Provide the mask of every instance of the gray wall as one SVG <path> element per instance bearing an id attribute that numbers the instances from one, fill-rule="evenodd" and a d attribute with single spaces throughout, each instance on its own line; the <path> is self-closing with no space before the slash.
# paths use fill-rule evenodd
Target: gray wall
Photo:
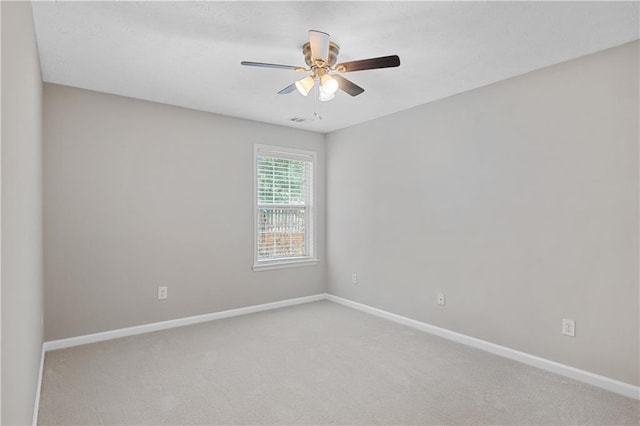
<path id="1" fill-rule="evenodd" d="M 51 340 L 325 292 L 325 144 L 323 135 L 58 85 L 44 84 L 43 111 L 44 146 L 45 338 Z M 253 147 L 255 143 L 297 147 L 318 152 L 318 236 L 319 266 L 253 272 Z M 157 286 L 169 286 L 167 301 L 157 301 Z"/>
<path id="2" fill-rule="evenodd" d="M 43 299 L 42 270 L 42 230 L 41 103 L 42 83 L 30 2 L 1 2 L 2 50 L 2 100 L 1 193 L 2 295 L 2 348 L 1 353 L 2 365 L 2 424 L 30 424 L 32 419 L 43 337 L 41 320 Z"/>
<path id="3" fill-rule="evenodd" d="M 639 384 L 638 203 L 638 43 L 632 43 L 329 134 L 327 152 L 327 237 L 329 293 L 633 384 Z M 576 319 L 576 338 L 561 336 L 561 318 Z M 447 293 L 447 307 L 436 306 L 437 292 Z M 351 272 L 359 273 L 360 284 L 351 285 Z"/>

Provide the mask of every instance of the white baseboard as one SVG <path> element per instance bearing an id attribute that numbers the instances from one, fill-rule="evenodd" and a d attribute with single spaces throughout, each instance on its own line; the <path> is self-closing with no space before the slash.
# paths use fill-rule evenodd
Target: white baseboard
<path id="1" fill-rule="evenodd" d="M 526 353 L 432 325 L 395 314 L 376 308 L 329 294 L 319 294 L 309 296 L 217 312 L 131 327 L 59 340 L 44 342 L 37 392 L 36 404 L 34 410 L 34 426 L 36 423 L 43 370 L 44 352 L 49 351 L 156 331 L 189 325 L 279 308 L 322 300 L 328 300 L 438 336 L 532 366 L 613 392 L 633 399 L 640 400 L 640 387 Z"/>
<path id="2" fill-rule="evenodd" d="M 640 400 L 640 387 L 603 376 L 516 350 L 442 328 L 395 314 L 333 295 L 327 294 L 326 299 L 364 312 L 438 336 L 510 359 L 588 384 L 634 399 Z"/>
<path id="3" fill-rule="evenodd" d="M 37 426 L 38 422 L 39 405 L 40 401 L 41 392 L 43 376 L 43 369 L 44 365 L 45 353 L 44 343 L 43 343 L 41 352 L 41 356 L 38 377 L 35 397 L 34 408 L 32 419 L 32 425 Z"/>
<path id="4" fill-rule="evenodd" d="M 206 314 L 147 324 L 91 334 L 45 342 L 43 346 L 45 351 L 55 350 L 129 336 L 189 325 L 220 319 L 290 306 L 322 300 L 327 297 L 324 293 L 315 295 L 244 307 Z"/>

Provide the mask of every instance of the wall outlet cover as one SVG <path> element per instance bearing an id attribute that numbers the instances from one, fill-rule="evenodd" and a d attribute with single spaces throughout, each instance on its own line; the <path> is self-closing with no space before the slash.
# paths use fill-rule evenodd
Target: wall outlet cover
<path id="1" fill-rule="evenodd" d="M 574 337 L 575 337 L 575 321 L 571 319 L 563 319 L 562 322 L 562 334 L 567 336 Z"/>
<path id="2" fill-rule="evenodd" d="M 160 286 L 159 288 L 158 286 L 158 291 L 157 296 L 158 300 L 163 300 L 167 299 L 168 295 L 168 287 L 166 286 Z"/>

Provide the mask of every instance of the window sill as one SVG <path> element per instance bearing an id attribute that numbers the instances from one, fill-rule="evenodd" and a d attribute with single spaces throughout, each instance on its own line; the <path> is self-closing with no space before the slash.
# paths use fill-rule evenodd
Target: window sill
<path id="1" fill-rule="evenodd" d="M 283 260 L 267 262 L 260 263 L 253 265 L 253 271 L 258 271 L 278 269 L 288 268 L 310 266 L 319 264 L 319 259 L 309 258 L 302 258 L 304 259 Z"/>

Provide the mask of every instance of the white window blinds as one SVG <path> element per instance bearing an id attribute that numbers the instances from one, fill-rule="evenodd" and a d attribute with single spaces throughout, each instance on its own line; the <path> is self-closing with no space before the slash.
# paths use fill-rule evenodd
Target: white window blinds
<path id="1" fill-rule="evenodd" d="M 311 153 L 307 154 L 263 148 L 257 148 L 256 156 L 256 264 L 273 261 L 292 260 L 313 257 L 313 225 L 313 171 L 314 159 Z"/>

